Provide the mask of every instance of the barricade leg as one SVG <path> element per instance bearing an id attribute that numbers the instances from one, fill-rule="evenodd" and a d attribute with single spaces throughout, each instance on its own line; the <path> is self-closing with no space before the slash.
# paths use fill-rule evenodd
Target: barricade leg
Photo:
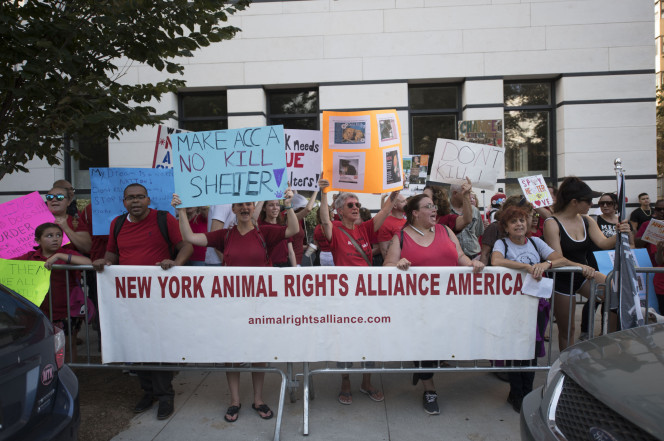
<path id="1" fill-rule="evenodd" d="M 310 380 L 309 367 L 309 363 L 305 362 L 303 365 L 303 435 L 307 436 L 309 433 L 309 384 Z"/>

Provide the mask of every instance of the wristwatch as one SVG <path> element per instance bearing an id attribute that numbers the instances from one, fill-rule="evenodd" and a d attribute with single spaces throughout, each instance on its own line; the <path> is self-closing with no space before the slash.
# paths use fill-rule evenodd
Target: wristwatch
<path id="1" fill-rule="evenodd" d="M 552 261 L 548 260 L 546 260 L 546 264 L 547 262 L 550 266 L 549 267 L 550 270 L 553 266 L 553 265 Z"/>

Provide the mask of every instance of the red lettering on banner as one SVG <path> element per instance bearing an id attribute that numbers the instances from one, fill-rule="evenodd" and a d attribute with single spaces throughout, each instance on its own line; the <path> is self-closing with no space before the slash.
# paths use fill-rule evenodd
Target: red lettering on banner
<path id="1" fill-rule="evenodd" d="M 472 281 L 472 274 L 467 273 L 465 274 L 458 274 L 459 280 L 459 295 L 466 295 L 470 294 Z M 454 277 L 454 273 L 449 276 Z"/>
<path id="2" fill-rule="evenodd" d="M 226 276 L 228 277 L 224 277 L 224 290 L 223 297 L 234 297 L 234 289 L 235 285 L 234 280 L 236 279 L 232 276 Z"/>
<path id="3" fill-rule="evenodd" d="M 191 287 L 192 283 L 191 282 L 191 277 L 187 276 L 182 276 L 181 284 L 182 288 L 182 297 L 184 298 L 185 296 L 189 298 L 192 298 Z"/>
<path id="4" fill-rule="evenodd" d="M 204 293 L 202 287 L 203 276 L 194 276 L 193 281 L 193 297 L 197 299 L 200 295 L 200 298 L 204 298 Z"/>
<path id="5" fill-rule="evenodd" d="M 359 274 L 355 292 L 355 295 L 359 297 L 360 293 L 364 296 L 366 296 L 367 295 L 364 280 L 363 274 Z"/>
<path id="6" fill-rule="evenodd" d="M 211 293 L 210 298 L 216 297 L 221 297 L 221 288 L 219 278 L 218 276 L 214 276 L 213 281 Z"/>
<path id="7" fill-rule="evenodd" d="M 251 297 L 253 296 L 254 288 L 254 281 L 253 277 L 242 276 L 242 291 L 243 295 L 241 296 L 238 292 L 238 297 Z M 238 282 L 238 289 L 240 284 Z"/>
<path id="8" fill-rule="evenodd" d="M 501 288 L 502 292 L 506 295 L 510 295 L 512 292 L 512 288 L 511 286 L 507 286 L 506 283 L 507 282 L 512 280 L 512 278 L 511 274 L 507 273 L 503 275 L 502 279 Z"/>
<path id="9" fill-rule="evenodd" d="M 373 278 L 374 280 L 373 274 L 368 274 L 368 295 L 371 296 L 375 296 L 377 295 L 377 291 L 374 289 L 373 288 Z"/>
<path id="10" fill-rule="evenodd" d="M 378 294 L 379 296 L 383 296 L 388 295 L 388 291 L 387 290 L 382 288 L 382 274 L 379 273 L 378 276 Z M 390 280 L 391 282 L 391 274 L 387 276 Z M 390 287 L 392 283 L 388 283 L 388 287 Z"/>
<path id="11" fill-rule="evenodd" d="M 169 280 L 168 286 L 169 290 L 169 293 L 172 298 L 177 298 L 179 295 L 180 287 L 180 283 L 179 279 L 175 277 L 171 277 Z"/>
<path id="12" fill-rule="evenodd" d="M 431 295 L 436 295 L 436 296 L 440 294 L 439 287 L 439 282 L 440 274 L 436 273 L 431 275 Z"/>
<path id="13" fill-rule="evenodd" d="M 426 274 L 421 274 L 419 278 L 419 294 L 423 295 L 427 295 L 429 290 L 428 287 L 426 288 L 423 287 L 423 281 L 428 281 L 428 275 Z"/>
<path id="14" fill-rule="evenodd" d="M 316 295 L 319 296 L 325 296 L 326 294 L 326 280 L 325 275 L 316 275 L 315 278 L 316 278 L 315 285 Z M 334 295 L 334 292 L 332 290 L 331 295 Z"/>
<path id="15" fill-rule="evenodd" d="M 269 292 L 268 296 L 271 297 L 276 297 L 278 296 L 278 292 L 277 291 L 273 289 L 272 282 L 272 275 L 269 275 L 268 278 L 269 288 Z"/>
<path id="16" fill-rule="evenodd" d="M 413 295 L 416 293 L 417 289 L 417 275 L 415 274 L 407 274 L 406 287 L 406 295 Z"/>
<path id="17" fill-rule="evenodd" d="M 150 298 L 151 281 L 151 277 L 121 277 L 119 278 L 115 277 L 116 293 L 116 298 Z"/>
<path id="18" fill-rule="evenodd" d="M 450 294 L 454 295 L 458 295 L 456 282 L 455 278 L 453 274 L 451 274 L 448 280 L 447 292 L 446 295 L 450 295 Z"/>
<path id="19" fill-rule="evenodd" d="M 285 275 L 284 279 L 285 289 L 285 297 L 290 297 L 288 296 L 296 297 L 296 295 L 293 288 L 294 280 L 294 276 L 292 275 Z"/>
<path id="20" fill-rule="evenodd" d="M 349 293 L 349 288 L 347 282 L 348 278 L 347 274 L 341 274 L 339 277 L 339 283 L 341 288 L 339 292 L 340 296 L 345 296 Z"/>
<path id="21" fill-rule="evenodd" d="M 521 273 L 517 273 L 515 279 L 513 294 L 516 295 L 517 293 L 521 293 L 522 287 L 523 282 Z"/>
<path id="22" fill-rule="evenodd" d="M 267 292 L 264 277 L 262 276 L 258 276 L 258 280 L 257 287 L 255 295 L 256 297 L 260 296 L 267 297 Z"/>
<path id="23" fill-rule="evenodd" d="M 490 273 L 485 273 L 485 287 L 487 291 L 486 295 L 487 294 L 496 295 L 494 283 L 494 274 Z"/>
<path id="24" fill-rule="evenodd" d="M 397 274 L 397 276 L 394 289 L 394 295 L 404 295 L 404 292 L 403 281 L 400 274 Z"/>
<path id="25" fill-rule="evenodd" d="M 473 294 L 476 295 L 481 295 L 483 294 L 482 285 L 483 278 L 483 274 L 478 273 L 474 273 L 473 276 L 473 284 L 474 282 L 473 290 Z"/>
<path id="26" fill-rule="evenodd" d="M 166 289 L 166 285 L 168 280 L 168 277 L 158 277 L 158 281 L 160 286 L 161 294 L 161 298 L 165 298 Z"/>
<path id="27" fill-rule="evenodd" d="M 311 274 L 305 274 L 302 278 L 302 293 L 307 297 L 309 297 L 314 293 L 312 285 L 313 277 Z"/>

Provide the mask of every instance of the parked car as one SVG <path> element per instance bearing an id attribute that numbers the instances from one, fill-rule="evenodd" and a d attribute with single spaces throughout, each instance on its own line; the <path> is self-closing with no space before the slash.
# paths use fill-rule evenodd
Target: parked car
<path id="1" fill-rule="evenodd" d="M 0 284 L 0 441 L 11 440 L 77 440 L 80 423 L 79 394 L 77 377 L 65 363 L 65 336 L 63 331 L 53 326 L 39 308 L 15 292 Z"/>
<path id="2" fill-rule="evenodd" d="M 523 402 L 521 412 L 521 440 L 595 440 L 599 441 L 664 440 L 664 324 L 653 324 L 605 335 L 571 346 L 561 353 L 559 359 L 552 365 L 545 385 L 527 395 Z"/>

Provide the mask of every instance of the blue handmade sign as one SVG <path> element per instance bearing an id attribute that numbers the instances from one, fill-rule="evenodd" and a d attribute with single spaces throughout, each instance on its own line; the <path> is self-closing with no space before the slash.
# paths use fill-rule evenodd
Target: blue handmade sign
<path id="1" fill-rule="evenodd" d="M 90 168 L 93 235 L 108 235 L 111 222 L 114 218 L 126 212 L 123 202 L 123 191 L 129 184 L 136 183 L 143 185 L 147 189 L 150 200 L 150 208 L 169 211 L 174 216 L 175 212 L 170 204 L 174 190 L 173 170 L 164 168 Z"/>
<path id="2" fill-rule="evenodd" d="M 175 134 L 170 136 L 172 147 L 175 191 L 180 197 L 183 207 L 199 206 L 278 199 L 282 199 L 287 187 L 286 160 L 283 125 Z"/>

